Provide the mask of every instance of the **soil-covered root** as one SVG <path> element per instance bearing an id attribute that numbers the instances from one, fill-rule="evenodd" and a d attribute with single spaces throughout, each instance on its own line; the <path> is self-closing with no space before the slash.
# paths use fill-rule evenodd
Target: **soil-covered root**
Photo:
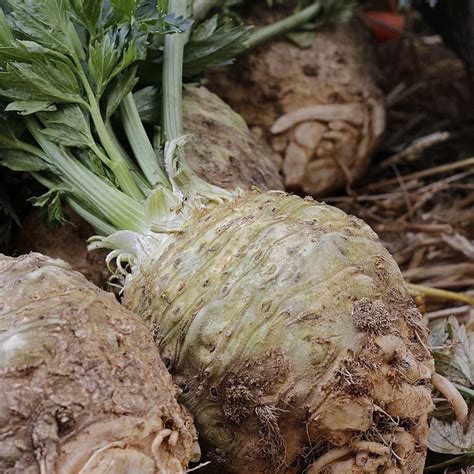
<path id="1" fill-rule="evenodd" d="M 183 393 L 181 399 L 193 415 L 207 456 L 217 471 L 264 473 L 301 470 L 320 460 L 328 470 L 344 461 L 388 471 L 421 472 L 426 454 L 427 419 L 432 410 L 430 383 L 433 366 L 419 312 L 408 293 L 398 267 L 367 224 L 335 208 L 279 192 L 251 193 L 197 217 L 162 254 L 143 260 L 127 283 L 124 304 L 145 320 L 152 329 L 163 359 Z M 344 454 L 328 460 L 328 453 L 335 449 Z"/>
<path id="2" fill-rule="evenodd" d="M 277 169 L 271 158 L 271 152 L 266 145 L 258 143 L 250 132 L 247 125 L 241 116 L 235 112 L 217 96 L 204 87 L 187 86 L 184 91 L 183 98 L 183 116 L 185 128 L 185 133 L 192 134 L 186 149 L 186 159 L 196 173 L 210 183 L 229 190 L 240 188 L 244 190 L 251 190 L 254 186 L 262 190 L 283 189 L 283 185 Z"/>
<path id="3" fill-rule="evenodd" d="M 296 190 L 315 196 L 326 195 L 351 184 L 365 173 L 371 156 L 383 133 L 385 126 L 385 110 L 383 96 L 376 84 L 377 72 L 370 37 L 362 24 L 355 20 L 348 24 L 340 24 L 319 29 L 310 47 L 302 48 L 284 38 L 264 45 L 238 59 L 234 65 L 209 73 L 209 87 L 241 114 L 255 133 L 271 146 L 275 162 L 281 170 L 287 189 Z M 261 24 L 269 21 L 274 15 L 264 9 L 257 7 L 247 20 L 251 24 Z"/>
<path id="4" fill-rule="evenodd" d="M 176 401 L 177 392 L 144 325 L 117 302 L 112 294 L 108 294 L 97 288 L 63 262 L 32 253 L 18 258 L 0 256 L 0 469 L 5 474 L 59 473 L 120 474 L 182 473 L 196 449 L 196 436 L 191 417 Z"/>

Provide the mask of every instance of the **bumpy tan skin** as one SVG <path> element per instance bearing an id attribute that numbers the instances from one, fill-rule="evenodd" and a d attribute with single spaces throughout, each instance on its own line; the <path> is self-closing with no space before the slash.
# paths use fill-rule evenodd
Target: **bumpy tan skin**
<path id="1" fill-rule="evenodd" d="M 162 356 L 176 383 L 183 389 L 182 401 L 193 415 L 208 458 L 214 462 L 216 472 L 258 473 L 299 472 L 315 461 L 313 473 L 321 471 L 321 463 L 329 472 L 340 473 L 338 462 L 365 464 L 378 465 L 382 473 L 421 473 L 426 453 L 427 418 L 432 410 L 429 383 L 433 367 L 419 313 L 407 291 L 398 267 L 367 224 L 333 207 L 277 192 L 248 194 L 195 220 L 161 256 L 145 260 L 126 288 L 124 304 L 145 319 L 151 327 Z M 330 450 L 343 447 L 343 454 Z"/>
<path id="2" fill-rule="evenodd" d="M 94 474 L 183 473 L 195 446 L 196 435 L 190 415 L 176 402 L 176 391 L 144 324 L 119 304 L 112 295 L 101 291 L 63 262 L 32 253 L 16 258 L 0 256 L 0 472 L 7 474 Z"/>
<path id="3" fill-rule="evenodd" d="M 271 159 L 271 152 L 266 146 L 258 144 L 250 132 L 247 125 L 240 115 L 235 112 L 217 96 L 204 87 L 186 86 L 183 96 L 183 116 L 185 128 L 185 132 L 192 136 L 186 148 L 186 159 L 196 173 L 210 183 L 232 191 L 238 188 L 249 190 L 255 186 L 262 190 L 276 189 L 283 190 L 283 185 L 276 166 Z"/>
<path id="4" fill-rule="evenodd" d="M 210 82 L 209 87 L 241 114 L 254 132 L 271 146 L 275 162 L 282 171 L 287 189 L 299 190 L 314 196 L 326 195 L 351 184 L 363 175 L 368 165 L 371 155 L 379 141 L 385 128 L 385 112 L 383 96 L 376 84 L 375 62 L 372 53 L 370 40 L 364 28 L 357 22 L 325 27 L 319 30 L 310 48 L 302 49 L 284 38 L 262 46 L 238 59 L 235 65 L 211 72 L 208 76 Z M 258 10 L 248 19 L 248 23 L 261 23 L 260 15 L 268 21 L 270 14 Z"/>

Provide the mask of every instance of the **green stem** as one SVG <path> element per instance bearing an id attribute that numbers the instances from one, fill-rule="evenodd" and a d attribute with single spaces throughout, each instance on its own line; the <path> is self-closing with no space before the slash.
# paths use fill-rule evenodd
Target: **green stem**
<path id="1" fill-rule="evenodd" d="M 123 148 L 116 135 L 109 120 L 106 124 L 107 131 L 116 148 L 121 155 L 125 163 L 126 163 L 135 182 L 145 196 L 151 192 L 151 188 L 148 182 L 132 160 L 131 159 Z"/>
<path id="2" fill-rule="evenodd" d="M 219 202 L 232 197 L 231 193 L 208 183 L 197 175 L 186 161 L 181 144 L 172 142 L 183 136 L 182 95 L 183 51 L 187 33 L 178 33 L 166 36 L 165 41 L 163 63 L 163 121 L 164 135 L 167 142 L 165 146 L 165 167 L 174 191 L 187 197 L 198 196 Z M 168 13 L 175 16 L 186 15 L 186 0 L 169 0 Z"/>
<path id="3" fill-rule="evenodd" d="M 160 184 L 169 187 L 168 179 L 161 168 L 154 150 L 142 122 L 132 93 L 129 93 L 124 99 L 120 106 L 120 111 L 122 119 L 122 123 L 129 142 L 138 163 L 149 183 L 153 186 Z"/>
<path id="4" fill-rule="evenodd" d="M 87 222 L 88 222 L 102 235 L 110 235 L 118 230 L 106 222 L 106 218 L 101 215 L 99 217 L 100 212 L 96 209 L 93 213 L 88 210 L 76 199 L 70 196 L 66 196 L 65 200 L 74 211 Z M 53 181 L 37 172 L 32 172 L 31 175 L 34 178 L 47 189 L 53 189 L 60 184 Z"/>
<path id="5" fill-rule="evenodd" d="M 34 178 L 42 185 L 46 188 L 48 189 L 52 189 L 61 185 L 61 183 L 55 182 L 52 180 L 42 175 L 41 173 L 37 172 L 32 172 L 31 175 Z"/>
<path id="6" fill-rule="evenodd" d="M 247 49 L 253 48 L 275 37 L 280 36 L 291 31 L 308 22 L 321 10 L 321 3 L 318 1 L 304 9 L 289 16 L 282 20 L 267 26 L 260 28 L 252 33 L 247 41 Z"/>
<path id="7" fill-rule="evenodd" d="M 172 140 L 182 136 L 183 132 L 182 105 L 182 71 L 184 47 L 186 36 L 183 32 L 165 36 L 164 53 L 163 76 L 163 123 L 165 138 L 167 140 Z M 168 13 L 177 16 L 186 16 L 186 0 L 169 0 L 168 9 Z"/>
<path id="8" fill-rule="evenodd" d="M 17 139 L 10 138 L 0 134 L 0 143 L 4 149 L 12 149 L 24 151 L 33 155 L 35 155 L 43 159 L 45 158 L 44 152 L 39 148 L 35 146 Z"/>
<path id="9" fill-rule="evenodd" d="M 60 174 L 66 186 L 70 186 L 72 193 L 82 200 L 92 209 L 96 208 L 102 215 L 106 216 L 113 225 L 120 229 L 127 229 L 142 233 L 146 227 L 143 205 L 137 202 L 124 193 L 109 185 L 80 163 L 63 148 L 47 140 L 41 132 L 38 122 L 33 117 L 25 117 L 24 120 L 27 127 L 43 151 L 43 160 L 55 167 Z"/>
<path id="10" fill-rule="evenodd" d="M 109 157 L 111 161 L 110 168 L 116 177 L 120 188 L 127 194 L 140 203 L 143 199 L 143 194 L 131 176 L 126 162 L 122 157 L 120 153 L 115 146 L 113 141 L 109 135 L 101 113 L 99 105 L 88 79 L 84 72 L 80 60 L 76 57 L 74 57 L 78 72 L 80 78 L 89 101 L 89 110 L 101 143 Z"/>
<path id="11" fill-rule="evenodd" d="M 90 146 L 91 149 L 106 166 L 110 168 L 112 166 L 112 162 L 111 161 L 108 157 L 95 142 Z"/>
<path id="12" fill-rule="evenodd" d="M 119 230 L 109 224 L 94 213 L 90 211 L 80 204 L 80 202 L 70 197 L 66 197 L 66 201 L 71 208 L 81 217 L 93 227 L 100 235 L 107 236 L 114 233 Z"/>

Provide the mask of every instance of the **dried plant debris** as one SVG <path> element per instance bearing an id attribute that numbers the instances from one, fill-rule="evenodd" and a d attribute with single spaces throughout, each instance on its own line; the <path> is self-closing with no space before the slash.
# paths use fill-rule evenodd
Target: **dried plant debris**
<path id="1" fill-rule="evenodd" d="M 433 354 L 435 361 L 437 372 L 442 374 L 458 385 L 468 388 L 474 388 L 474 332 L 467 332 L 465 326 L 459 323 L 455 317 L 452 317 L 439 323 L 432 329 L 431 337 L 429 342 L 433 349 Z"/>
<path id="2" fill-rule="evenodd" d="M 474 435 L 473 410 L 474 392 L 474 332 L 470 331 L 453 316 L 434 324 L 429 339 L 438 374 L 443 374 L 438 376 L 441 380 L 441 385 L 433 383 L 440 393 L 433 398 L 436 404 L 434 416 L 430 424 L 428 440 L 428 446 L 431 452 L 451 455 L 456 457 L 447 460 L 431 463 L 430 470 L 455 465 L 469 465 L 474 459 Z"/>
<path id="3" fill-rule="evenodd" d="M 442 421 L 435 418 L 430 422 L 430 430 L 428 440 L 428 445 L 429 449 L 437 453 L 474 456 L 474 417 L 471 413 L 466 433 L 458 422 L 451 423 Z"/>

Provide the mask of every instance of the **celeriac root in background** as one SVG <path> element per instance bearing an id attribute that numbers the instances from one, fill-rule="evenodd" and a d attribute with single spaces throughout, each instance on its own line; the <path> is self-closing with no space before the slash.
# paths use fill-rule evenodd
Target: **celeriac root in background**
<path id="1" fill-rule="evenodd" d="M 317 30 L 313 41 L 308 48 L 302 48 L 286 39 L 274 40 L 238 58 L 235 65 L 208 72 L 209 87 L 241 114 L 258 137 L 271 146 L 275 163 L 281 169 L 287 189 L 298 190 L 314 196 L 323 196 L 350 185 L 364 174 L 373 152 L 380 140 L 385 128 L 385 111 L 383 95 L 376 85 L 377 71 L 370 37 L 364 26 L 356 19 L 347 24 L 328 25 Z M 250 24 L 270 23 L 276 11 L 256 7 L 246 20 Z"/>

